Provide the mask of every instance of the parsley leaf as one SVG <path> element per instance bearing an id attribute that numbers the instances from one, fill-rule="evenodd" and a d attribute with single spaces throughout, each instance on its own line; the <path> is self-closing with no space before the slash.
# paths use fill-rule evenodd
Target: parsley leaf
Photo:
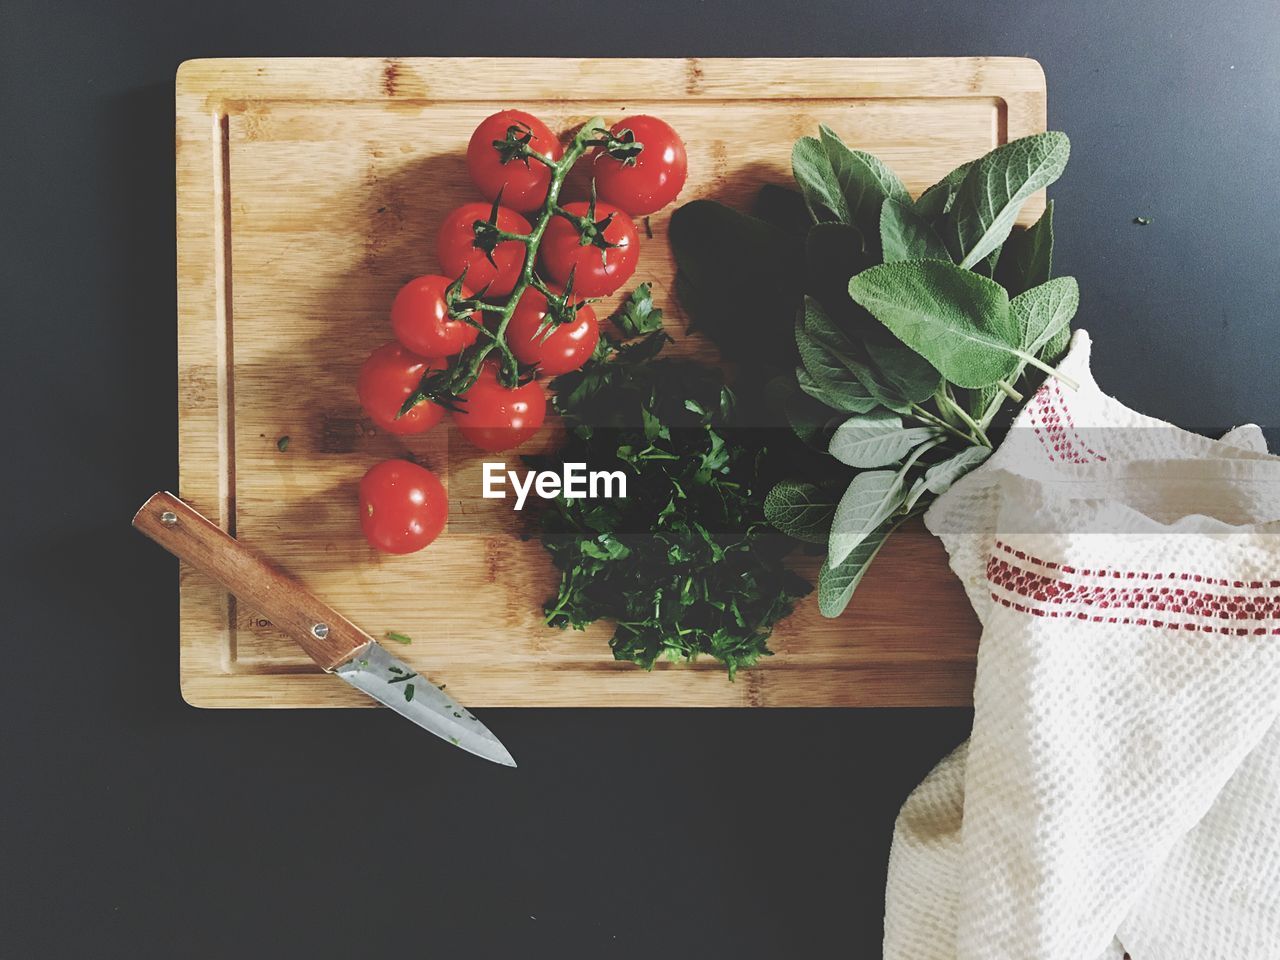
<path id="1" fill-rule="evenodd" d="M 662 330 L 663 310 L 654 307 L 650 283 L 642 283 L 633 292 L 628 299 L 612 317 L 613 321 L 627 338 L 635 337 Z"/>

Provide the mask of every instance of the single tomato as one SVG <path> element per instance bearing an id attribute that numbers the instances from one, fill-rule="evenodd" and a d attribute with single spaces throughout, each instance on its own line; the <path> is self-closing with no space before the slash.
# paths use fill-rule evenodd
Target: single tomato
<path id="1" fill-rule="evenodd" d="M 514 448 L 532 437 L 542 426 L 546 412 L 546 396 L 542 385 L 535 380 L 511 389 L 500 383 L 495 365 L 486 362 L 482 367 L 475 383 L 462 395 L 459 409 L 452 410 L 453 420 L 464 437 L 478 448 L 490 452 L 498 452 Z"/>
<path id="2" fill-rule="evenodd" d="M 394 299 L 391 310 L 391 322 L 396 337 L 408 350 L 422 357 L 437 358 L 452 356 L 474 343 L 479 333 L 477 329 L 464 321 L 450 317 L 447 291 L 452 282 L 449 278 L 437 275 L 427 275 L 416 278 L 403 286 Z M 473 295 L 465 284 L 460 291 L 461 297 L 468 298 Z"/>
<path id="3" fill-rule="evenodd" d="M 523 364 L 537 365 L 541 373 L 556 376 L 580 368 L 592 354 L 599 340 L 599 325 L 595 314 L 589 304 L 570 305 L 574 310 L 573 318 L 566 322 L 550 326 L 549 307 L 546 297 L 535 288 L 528 288 L 522 295 L 512 314 L 506 330 L 507 343 L 518 360 Z"/>
<path id="4" fill-rule="evenodd" d="M 641 115 L 622 119 L 610 127 L 614 135 L 630 129 L 634 140 L 642 144 L 642 151 L 629 162 L 624 162 L 597 148 L 592 169 L 599 198 L 624 209 L 634 216 L 642 216 L 654 213 L 675 200 L 685 183 L 687 176 L 687 156 L 683 141 L 669 125 L 656 117 Z"/>
<path id="5" fill-rule="evenodd" d="M 429 371 L 442 369 L 446 366 L 442 359 L 429 359 L 411 353 L 398 342 L 391 341 L 376 349 L 362 365 L 357 384 L 357 394 L 363 410 L 377 426 L 392 434 L 403 435 L 423 432 L 440 421 L 444 412 L 442 407 L 429 401 L 419 403 L 402 416 L 397 416 L 403 404 L 416 390 L 423 376 Z"/>
<path id="6" fill-rule="evenodd" d="M 446 216 L 440 227 L 437 240 L 437 253 L 443 272 L 452 277 L 460 277 L 466 270 L 465 283 L 471 290 L 484 291 L 486 287 L 488 296 L 506 296 L 512 292 L 522 270 L 526 247 L 518 241 L 505 241 L 498 243 L 492 253 L 492 263 L 484 251 L 474 245 L 475 235 L 473 225 L 477 220 L 488 221 L 492 205 L 484 203 L 470 203 L 457 208 Z M 498 207 L 496 226 L 504 232 L 527 234 L 532 227 L 523 216 L 505 207 Z"/>
<path id="7" fill-rule="evenodd" d="M 508 129 L 518 127 L 517 137 L 529 136 L 528 147 L 556 162 L 563 154 L 563 146 L 546 125 L 530 114 L 519 110 L 505 110 L 483 119 L 473 134 L 467 149 L 467 165 L 472 180 L 483 196 L 490 200 L 497 199 L 501 191 L 501 203 L 513 210 L 526 213 L 539 209 L 545 200 L 552 173 L 545 164 L 523 157 L 514 157 L 502 163 L 502 153 L 494 144 L 506 141 Z"/>
<path id="8" fill-rule="evenodd" d="M 584 239 L 573 222 L 561 216 L 553 216 L 547 225 L 540 248 L 542 265 L 547 277 L 564 287 L 573 272 L 573 293 L 585 297 L 607 296 L 620 288 L 634 273 L 639 254 L 639 239 L 629 214 L 611 204 L 596 202 L 593 221 L 605 241 L 613 245 L 604 248 Z M 564 211 L 576 217 L 588 217 L 590 209 L 588 202 L 572 202 L 564 205 Z M 597 226 L 607 220 L 605 227 Z"/>
<path id="9" fill-rule="evenodd" d="M 361 480 L 359 486 L 359 503 L 361 526 L 370 545 L 383 552 L 401 554 L 413 552 L 430 544 L 444 528 L 447 518 L 447 495 L 444 487 L 434 473 L 416 464 L 403 460 L 387 460 L 372 467 Z"/>

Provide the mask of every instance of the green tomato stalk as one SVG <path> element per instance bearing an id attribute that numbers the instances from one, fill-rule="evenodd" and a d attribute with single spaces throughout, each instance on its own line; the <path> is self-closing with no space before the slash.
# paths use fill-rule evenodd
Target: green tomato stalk
<path id="1" fill-rule="evenodd" d="M 495 350 L 499 355 L 499 381 L 510 388 L 518 385 L 519 365 L 504 336 L 517 303 L 530 286 L 547 297 L 553 316 L 571 317 L 572 276 L 563 295 L 555 294 L 534 273 L 540 243 L 553 216 L 561 216 L 576 224 L 584 245 L 591 243 L 604 247 L 602 232 L 607 223 L 594 223 L 594 184 L 591 217 L 572 216 L 557 202 L 566 177 L 586 151 L 596 146 L 626 162 L 644 148 L 625 130 L 617 136 L 609 131 L 602 117 L 593 117 L 580 128 L 559 160 L 553 160 L 529 146 L 530 136 L 519 126 L 509 127 L 505 139 L 493 143 L 504 164 L 515 161 L 542 163 L 551 173 L 547 194 L 527 235 L 497 229 L 496 218 L 502 195 L 495 199 L 489 220 L 475 221 L 476 247 L 489 253 L 501 242 L 519 242 L 526 248 L 522 268 L 513 290 L 502 304 L 491 304 L 477 297 L 462 297 L 464 275 L 456 279 L 447 292 L 451 317 L 476 327 L 482 333 L 477 342 L 459 354 L 446 370 L 427 373 L 399 411 L 402 416 L 421 402 L 433 401 L 453 410 L 462 394 L 475 383 L 483 363 Z M 475 319 L 474 314 L 491 314 L 497 319 L 489 327 Z"/>

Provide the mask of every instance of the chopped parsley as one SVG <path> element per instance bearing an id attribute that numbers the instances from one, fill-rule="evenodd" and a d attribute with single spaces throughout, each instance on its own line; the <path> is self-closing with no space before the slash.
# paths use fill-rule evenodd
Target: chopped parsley
<path id="1" fill-rule="evenodd" d="M 561 573 L 557 594 L 544 605 L 548 625 L 581 629 L 599 619 L 613 620 L 616 626 L 610 644 L 615 658 L 651 669 L 659 658 L 689 662 L 704 654 L 723 662 L 730 676 L 770 654 L 768 642 L 774 624 L 791 612 L 794 600 L 810 591 L 810 584 L 783 565 L 791 541 L 768 526 L 763 513 L 763 495 L 770 483 L 761 476 L 769 431 L 742 425 L 736 418 L 735 399 L 717 369 L 687 360 L 659 356 L 670 337 L 658 330 L 620 348 L 605 343 L 583 369 L 557 378 L 555 406 L 569 428 L 567 444 L 553 457 L 529 458 L 544 469 L 557 462 L 583 462 L 591 469 L 626 472 L 627 498 L 556 498 L 540 516 L 540 539 Z M 616 322 L 626 333 L 641 327 L 652 312 L 647 290 L 637 291 Z"/>

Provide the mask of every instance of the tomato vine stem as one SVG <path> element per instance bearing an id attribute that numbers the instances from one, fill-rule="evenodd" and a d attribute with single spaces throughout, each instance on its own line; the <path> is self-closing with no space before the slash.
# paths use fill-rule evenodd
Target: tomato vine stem
<path id="1" fill-rule="evenodd" d="M 507 387 L 517 386 L 519 373 L 517 361 L 505 339 L 505 332 L 517 304 L 530 285 L 545 295 L 550 291 L 534 273 L 539 246 L 552 216 L 564 216 L 576 222 L 581 219 L 567 213 L 557 201 L 568 174 L 589 148 L 608 147 L 610 140 L 601 138 L 602 131 L 608 136 L 602 117 L 593 117 L 579 129 L 559 160 L 555 160 L 527 147 L 508 162 L 516 162 L 523 158 L 542 164 L 552 171 L 547 193 L 528 234 L 518 234 L 494 229 L 491 233 L 501 242 L 518 242 L 524 245 L 525 253 L 521 271 L 511 292 L 503 303 L 497 305 L 479 304 L 475 310 L 496 316 L 496 321 L 487 338 L 467 348 L 459 357 L 449 376 L 446 390 L 455 400 L 475 383 L 484 361 L 496 348 L 501 355 L 500 381 Z M 439 383 L 439 373 L 429 373 L 422 378 L 417 391 L 405 402 L 401 415 L 420 403 L 433 399 Z"/>

